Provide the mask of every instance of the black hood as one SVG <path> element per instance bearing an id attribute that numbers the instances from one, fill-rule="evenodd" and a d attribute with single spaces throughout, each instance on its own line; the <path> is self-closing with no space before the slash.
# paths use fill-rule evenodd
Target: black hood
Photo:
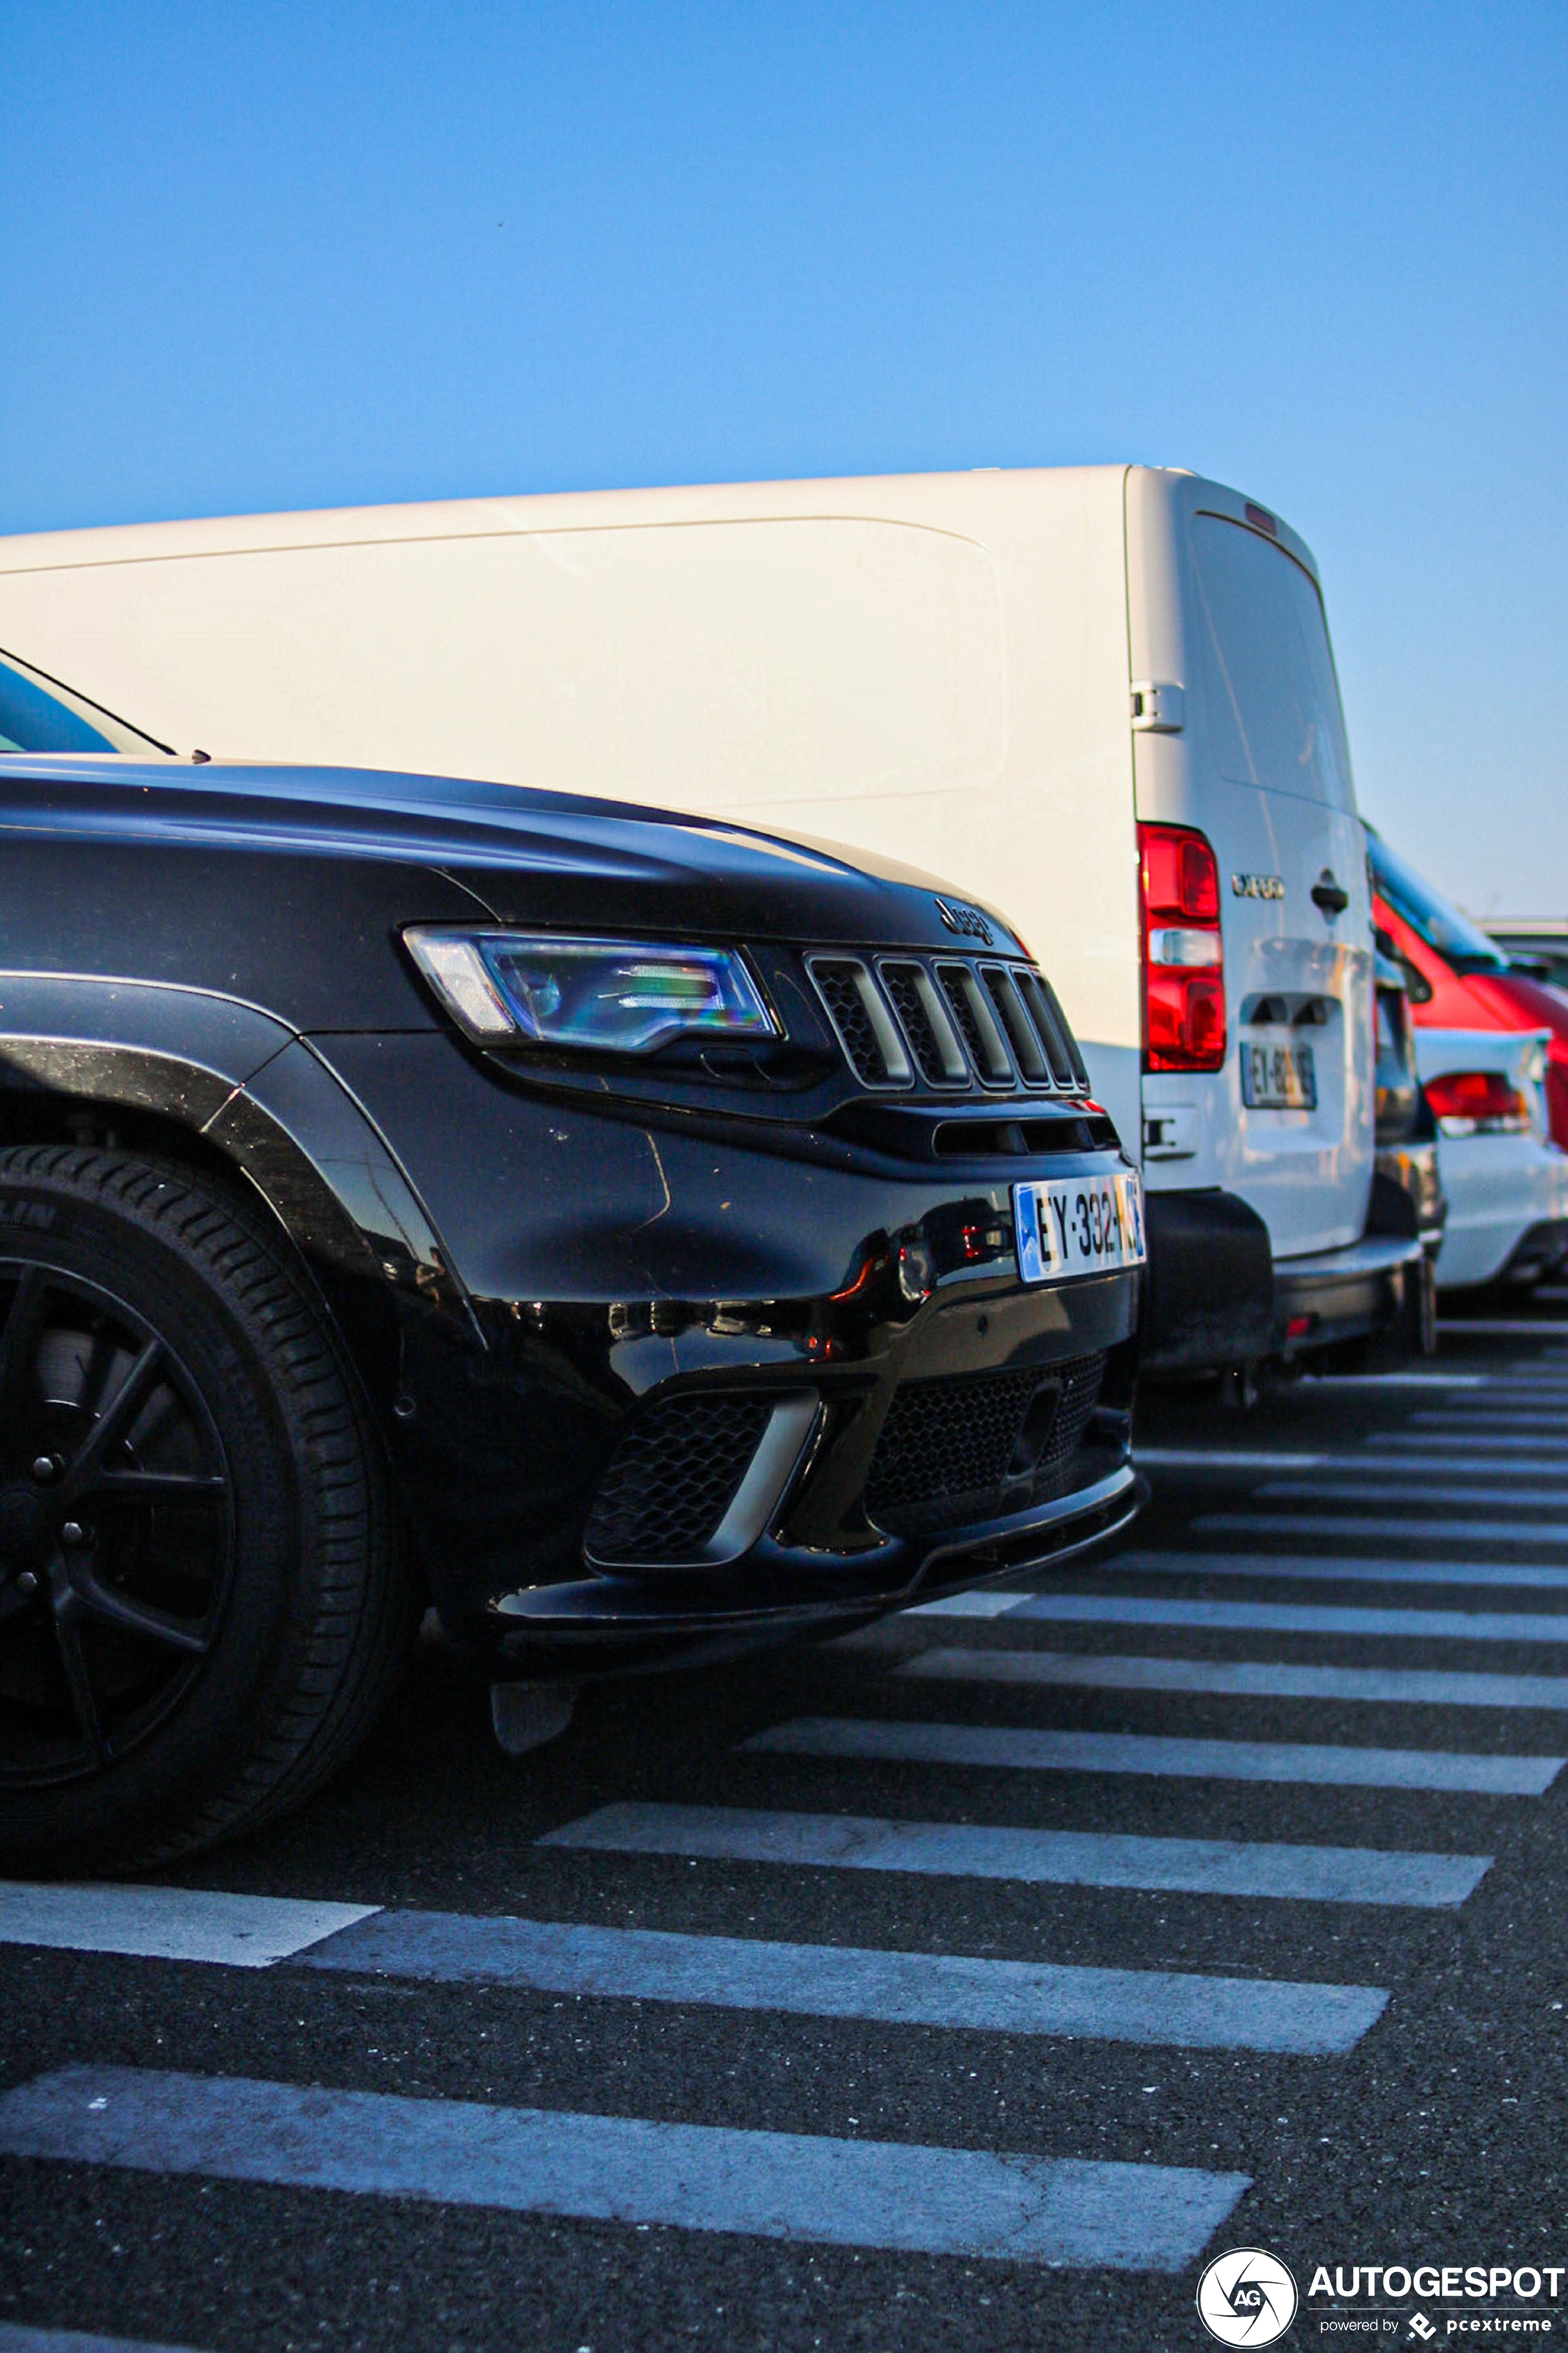
<path id="1" fill-rule="evenodd" d="M 0 824 L 14 845 L 27 837 L 107 849 L 203 853 L 204 869 L 228 857 L 285 863 L 350 860 L 368 867 L 423 869 L 500 922 L 654 932 L 676 925 L 698 934 L 931 947 L 951 944 L 959 927 L 967 944 L 1022 953 L 1015 934 L 994 912 L 967 906 L 942 881 L 867 853 L 638 806 L 489 782 L 344 769 L 17 754 L 0 759 Z M 399 923 L 441 912 L 412 873 Z"/>

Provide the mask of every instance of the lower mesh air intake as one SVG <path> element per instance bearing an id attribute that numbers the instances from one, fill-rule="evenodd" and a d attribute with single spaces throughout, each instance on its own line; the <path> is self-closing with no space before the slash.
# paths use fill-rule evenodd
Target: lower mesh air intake
<path id="1" fill-rule="evenodd" d="M 1071 1492 L 1079 1451 L 1103 1381 L 1106 1356 L 1096 1354 L 1050 1366 L 908 1381 L 896 1392 L 872 1460 L 864 1499 L 869 1517 L 893 1534 L 907 1534 L 1005 1515 Z"/>
<path id="2" fill-rule="evenodd" d="M 700 1563 L 733 1502 L 770 1419 L 772 1409 L 767 1398 L 712 1394 L 665 1399 L 642 1415 L 621 1440 L 599 1486 L 585 1530 L 585 1548 L 592 1558 L 609 1566 L 670 1567 Z"/>

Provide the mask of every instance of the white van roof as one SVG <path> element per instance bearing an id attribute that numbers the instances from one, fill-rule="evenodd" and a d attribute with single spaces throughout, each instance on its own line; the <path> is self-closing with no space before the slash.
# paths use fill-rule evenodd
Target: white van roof
<path id="1" fill-rule="evenodd" d="M 25 572 L 288 549 L 508 534 L 517 532 L 654 525 L 672 521 L 700 522 L 707 507 L 716 521 L 747 512 L 771 516 L 853 512 L 858 491 L 880 506 L 906 495 L 971 485 L 977 475 L 1025 481 L 1034 478 L 1124 477 L 1131 468 L 1121 463 L 1093 467 L 980 468 L 942 473 L 813 478 L 576 491 L 532 492 L 449 500 L 235 514 L 0 536 L 0 572 Z M 1319 568 L 1309 545 L 1280 518 L 1241 493 L 1181 468 L 1142 470 L 1195 484 L 1204 507 L 1265 529 L 1318 579 Z"/>

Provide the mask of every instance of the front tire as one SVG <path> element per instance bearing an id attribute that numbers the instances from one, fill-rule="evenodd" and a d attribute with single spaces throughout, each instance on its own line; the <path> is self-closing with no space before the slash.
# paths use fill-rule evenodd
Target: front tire
<path id="1" fill-rule="evenodd" d="M 148 1867 L 268 1820 L 316 1788 L 367 1732 L 408 1653 L 417 1616 L 413 1581 L 397 1544 L 383 1461 L 353 1377 L 317 1295 L 264 1214 L 205 1174 L 124 1153 L 58 1146 L 0 1147 L 0 1854 L 49 1870 Z"/>

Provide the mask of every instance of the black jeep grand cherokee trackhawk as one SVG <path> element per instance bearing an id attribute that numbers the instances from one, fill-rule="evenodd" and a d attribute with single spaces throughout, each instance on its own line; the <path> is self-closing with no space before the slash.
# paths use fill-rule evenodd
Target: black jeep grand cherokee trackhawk
<path id="1" fill-rule="evenodd" d="M 1128 1454 L 1141 1235 L 1137 1187 L 1048 986 L 1004 924 L 919 879 L 721 825 L 508 786 L 381 774 L 185 764 L 14 660 L 0 672 L 0 1849 L 42 1862 L 144 1863 L 269 1817 L 319 1783 L 367 1729 L 427 1606 L 497 1687 L 718 1654 L 799 1631 L 839 1631 L 894 1607 L 1066 1551 L 1125 1523 L 1139 1495 Z"/>

